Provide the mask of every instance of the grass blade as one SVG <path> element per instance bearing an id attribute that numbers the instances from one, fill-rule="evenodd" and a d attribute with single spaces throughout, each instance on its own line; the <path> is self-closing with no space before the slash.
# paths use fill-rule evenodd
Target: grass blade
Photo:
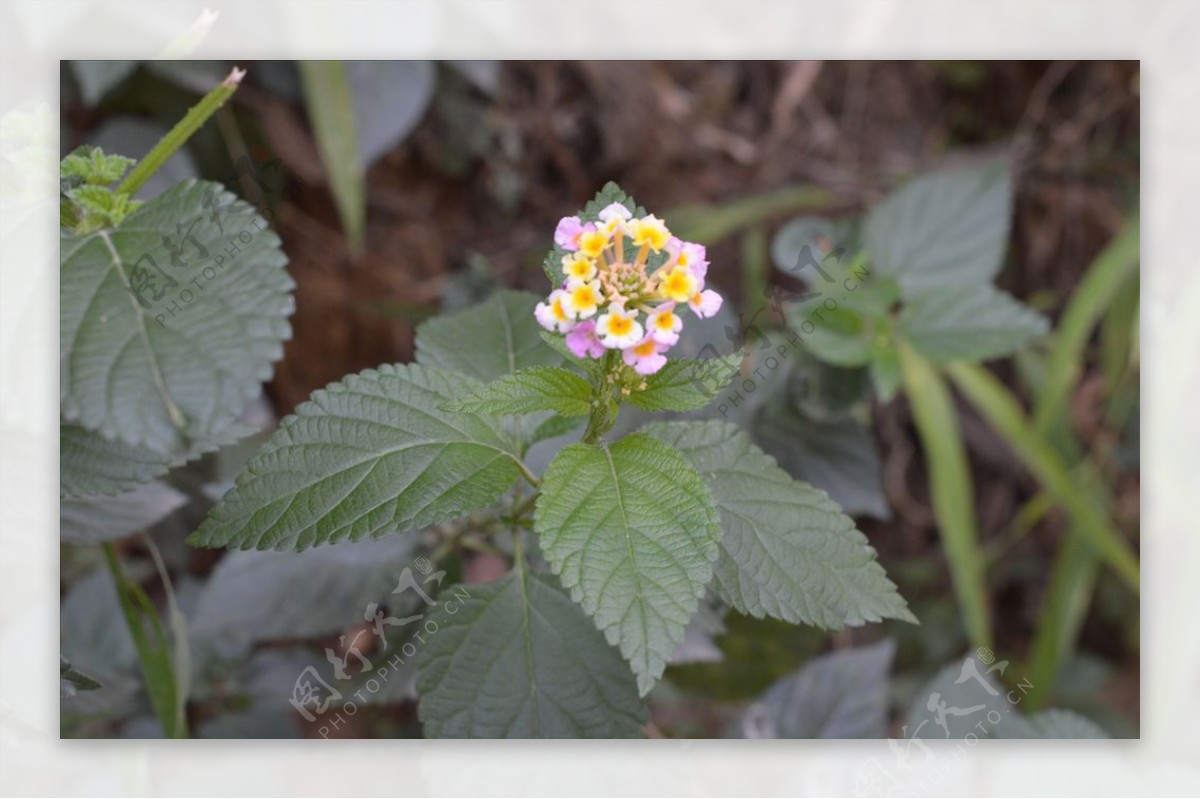
<path id="1" fill-rule="evenodd" d="M 104 543 L 103 549 L 106 562 L 115 583 L 121 611 L 134 643 L 147 692 L 154 710 L 167 738 L 187 738 L 188 734 L 182 699 L 174 670 L 169 642 L 153 604 L 139 585 L 126 578 L 112 543 Z M 153 638 L 147 632 L 147 621 Z"/>
<path id="2" fill-rule="evenodd" d="M 1128 276 L 1136 270 L 1139 260 L 1140 224 L 1135 217 L 1122 233 L 1103 250 L 1089 269 L 1060 320 L 1051 352 L 1048 358 L 1044 384 L 1035 404 L 1034 423 L 1036 430 L 1044 435 L 1064 420 L 1070 395 L 1082 372 L 1084 350 L 1097 323 Z"/>
<path id="3" fill-rule="evenodd" d="M 1016 400 L 995 377 L 978 365 L 958 361 L 943 367 L 953 382 L 989 424 L 1003 436 L 1017 456 L 1055 498 L 1096 553 L 1115 570 L 1119 577 L 1136 593 L 1140 591 L 1140 569 L 1137 556 L 1129 545 L 1111 525 L 1105 515 L 1092 504 L 1090 494 L 1082 492 L 1054 449 L 1030 422 Z"/>
<path id="4" fill-rule="evenodd" d="M 991 647 L 992 635 L 989 604 L 986 590 L 985 563 L 974 508 L 973 483 L 956 411 L 946 384 L 931 364 L 902 341 L 899 346 L 903 383 L 925 454 L 925 459 L 930 478 L 934 511 L 969 638 L 975 647 Z"/>
<path id="5" fill-rule="evenodd" d="M 334 60 L 298 62 L 307 111 L 344 230 L 352 252 L 356 254 L 362 251 L 365 233 L 366 203 L 364 172 L 358 153 L 354 103 L 354 98 L 344 62 Z"/>

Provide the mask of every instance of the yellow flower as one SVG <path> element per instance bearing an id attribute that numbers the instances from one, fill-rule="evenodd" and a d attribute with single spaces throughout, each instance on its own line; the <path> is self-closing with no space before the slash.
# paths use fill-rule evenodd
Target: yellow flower
<path id="1" fill-rule="evenodd" d="M 563 306 L 571 316 L 580 319 L 585 319 L 594 315 L 597 311 L 602 299 L 599 281 L 593 280 L 585 282 L 580 282 L 568 287 L 566 296 L 563 301 Z"/>
<path id="2" fill-rule="evenodd" d="M 634 245 L 639 246 L 647 245 L 655 252 L 659 252 L 666 246 L 671 234 L 664 222 L 653 215 L 648 215 L 642 219 L 633 220 L 630 224 L 630 228 Z"/>
<path id="3" fill-rule="evenodd" d="M 686 267 L 677 266 L 662 278 L 659 289 L 661 295 L 668 300 L 679 303 L 687 302 L 698 290 L 697 280 L 693 273 Z"/>
<path id="4" fill-rule="evenodd" d="M 602 230 L 591 230 L 582 232 L 579 238 L 579 252 L 589 258 L 596 259 L 609 243 L 609 237 Z"/>
<path id="5" fill-rule="evenodd" d="M 563 257 L 562 262 L 563 270 L 568 280 L 588 282 L 597 274 L 597 268 L 594 261 L 581 253 L 574 253 Z"/>

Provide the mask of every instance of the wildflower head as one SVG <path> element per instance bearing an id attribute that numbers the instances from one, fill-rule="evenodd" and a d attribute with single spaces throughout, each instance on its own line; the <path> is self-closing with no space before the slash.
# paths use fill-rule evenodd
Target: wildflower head
<path id="1" fill-rule="evenodd" d="M 673 237 L 664 220 L 634 209 L 634 204 L 622 194 L 606 189 L 610 202 L 593 204 L 581 214 L 562 218 L 555 231 L 556 253 L 546 272 L 559 285 L 535 311 L 538 323 L 550 332 L 566 334 L 565 344 L 579 358 L 602 358 L 607 352 L 620 353 L 619 362 L 629 368 L 628 375 L 636 380 L 658 372 L 667 362 L 669 350 L 678 343 L 688 310 L 702 318 L 714 315 L 721 306 L 721 296 L 705 286 L 708 264 L 704 246 Z"/>

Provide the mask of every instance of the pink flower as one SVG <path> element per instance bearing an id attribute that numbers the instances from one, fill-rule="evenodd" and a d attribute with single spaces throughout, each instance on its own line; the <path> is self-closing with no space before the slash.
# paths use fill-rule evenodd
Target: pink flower
<path id="1" fill-rule="evenodd" d="M 667 362 L 666 356 L 662 354 L 668 347 L 655 341 L 651 336 L 647 336 L 640 342 L 622 351 L 623 361 L 634 369 L 639 374 L 645 376 L 657 373 Z"/>
<path id="2" fill-rule="evenodd" d="M 579 249 L 578 239 L 583 230 L 582 222 L 578 216 L 571 216 L 561 218 L 555 230 L 554 239 L 556 244 L 571 252 Z"/>
<path id="3" fill-rule="evenodd" d="M 699 318 L 706 318 L 714 316 L 720 309 L 724 299 L 716 292 L 712 290 L 706 290 L 695 293 L 688 301 L 689 306 Z"/>
<path id="4" fill-rule="evenodd" d="M 676 265 L 688 268 L 696 278 L 702 281 L 706 276 L 709 263 L 706 258 L 706 249 L 704 245 L 690 242 L 685 242 L 676 237 L 672 236 L 669 240 L 666 248 L 670 254 L 672 260 Z"/>
<path id="5" fill-rule="evenodd" d="M 576 357 L 583 358 L 587 357 L 598 359 L 604 355 L 605 349 L 595 332 L 595 321 L 589 320 L 578 324 L 567 333 L 565 343 L 570 350 Z"/>

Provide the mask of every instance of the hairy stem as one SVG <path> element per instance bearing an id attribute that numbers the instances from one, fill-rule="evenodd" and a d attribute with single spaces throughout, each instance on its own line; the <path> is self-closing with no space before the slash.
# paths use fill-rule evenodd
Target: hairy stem
<path id="1" fill-rule="evenodd" d="M 167 133 L 129 174 L 117 188 L 118 193 L 134 195 L 141 187 L 234 93 L 246 72 L 235 67 L 228 76 L 196 105 Z"/>

